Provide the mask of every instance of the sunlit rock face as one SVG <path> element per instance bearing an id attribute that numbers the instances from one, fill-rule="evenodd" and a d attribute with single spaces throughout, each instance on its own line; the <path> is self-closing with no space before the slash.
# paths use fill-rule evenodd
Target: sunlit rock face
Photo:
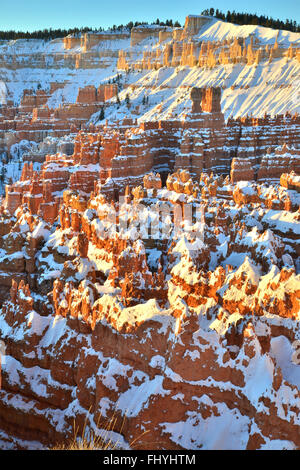
<path id="1" fill-rule="evenodd" d="M 102 428 L 110 417 L 115 417 L 114 436 L 125 449 L 133 442 L 136 449 L 299 449 L 300 409 L 300 247 L 299 243 L 300 209 L 300 122 L 293 88 L 299 65 L 299 34 L 278 35 L 274 30 L 253 26 L 240 27 L 199 15 L 189 15 L 183 28 L 142 25 L 129 30 L 71 36 L 42 45 L 37 41 L 16 41 L 14 62 L 3 59 L 12 56 L 12 44 L 0 44 L 0 67 L 5 69 L 5 89 L 0 86 L 0 139 L 1 167 L 0 241 L 0 449 L 46 449 L 73 436 L 74 421 L 80 430 Z M 23 82 L 23 63 L 36 69 L 31 88 Z M 286 66 L 286 83 L 280 83 L 282 66 Z M 254 76 L 264 74 L 264 85 Z"/>
<path id="2" fill-rule="evenodd" d="M 22 201 L 12 217 L 4 207 L 1 216 L 2 245 L 1 278 L 7 280 L 0 320 L 1 337 L 6 346 L 5 362 L 2 367 L 2 388 L 0 392 L 0 411 L 4 424 L 1 429 L 2 446 L 48 446 L 71 435 L 73 418 L 82 426 L 89 409 L 89 427 L 101 416 L 117 416 L 116 432 L 121 432 L 127 442 L 137 439 L 137 447 L 143 449 L 164 447 L 169 449 L 232 448 L 299 448 L 299 367 L 297 359 L 300 284 L 299 273 L 299 245 L 294 236 L 299 228 L 299 213 L 293 209 L 271 209 L 265 185 L 252 182 L 230 183 L 229 179 L 203 173 L 197 181 L 185 170 L 176 170 L 163 187 L 159 174 L 147 174 L 140 186 L 125 191 L 124 200 L 115 202 L 102 194 L 100 183 L 90 192 L 80 189 L 62 190 L 58 203 L 59 217 L 48 223 L 41 210 L 30 209 L 27 202 Z M 282 176 L 281 198 L 290 198 L 292 206 L 299 204 L 299 192 L 285 186 L 296 176 Z M 189 206 L 200 207 L 192 222 L 205 228 L 195 235 L 188 220 Z M 222 433 L 224 420 L 240 434 L 233 442 Z M 196 419 L 211 432 L 211 436 L 194 431 Z M 21 179 L 36 178 L 26 166 Z M 144 428 L 152 432 L 151 444 L 142 433 Z M 269 425 L 270 415 L 276 424 L 276 431 Z M 126 427 L 121 427 L 126 413 Z M 288 413 L 280 413 L 281 406 Z"/>

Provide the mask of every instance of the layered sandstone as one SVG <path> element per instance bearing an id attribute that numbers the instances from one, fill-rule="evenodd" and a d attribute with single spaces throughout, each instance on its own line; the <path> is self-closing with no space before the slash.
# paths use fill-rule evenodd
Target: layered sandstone
<path id="1" fill-rule="evenodd" d="M 300 282 L 294 263 L 297 259 L 295 239 L 289 246 L 284 238 L 263 227 L 272 213 L 262 188 L 256 183 L 230 186 L 229 180 L 203 173 L 194 182 L 186 169 L 169 176 L 164 188 L 158 174 L 147 175 L 140 187 L 125 191 L 124 202 L 114 203 L 103 195 L 99 184 L 88 194 L 80 190 L 65 190 L 60 201 L 58 224 L 42 225 L 44 216 L 34 214 L 33 206 L 26 212 L 27 201 L 22 203 L 13 225 L 3 211 L 1 222 L 5 242 L 2 247 L 8 259 L 12 251 L 11 241 L 27 251 L 22 283 L 13 281 L 9 296 L 1 311 L 0 332 L 6 346 L 6 361 L 3 367 L 0 396 L 1 430 L 9 443 L 13 437 L 24 447 L 26 441 L 38 441 L 39 445 L 48 446 L 71 436 L 74 417 L 81 430 L 88 412 L 88 427 L 97 422 L 101 412 L 104 417 L 117 416 L 115 431 L 122 433 L 128 443 L 137 438 L 136 447 L 142 449 L 165 448 L 170 449 L 231 448 L 256 449 L 270 446 L 299 448 L 299 391 L 293 374 L 289 374 L 277 353 L 278 347 L 291 348 L 298 336 Z M 183 429 L 193 430 L 190 414 L 216 436 L 225 416 L 235 431 L 226 439 L 207 441 L 207 433 L 193 433 L 183 441 L 179 436 Z M 204 211 L 196 212 L 194 222 L 206 225 L 200 238 L 181 224 L 189 215 L 186 204 L 192 206 L 205 201 Z M 87 137 L 82 133 L 75 146 L 75 159 L 82 165 L 87 154 L 80 151 L 82 145 L 87 145 Z M 31 178 L 38 185 L 31 167 L 24 167 L 22 178 L 23 184 Z M 89 142 L 91 160 L 100 142 L 91 135 Z M 150 211 L 151 231 L 147 231 L 142 208 Z M 290 223 L 299 224 L 298 213 L 288 209 Z M 122 232 L 115 230 L 114 221 L 122 219 Z M 277 221 L 286 217 L 287 211 L 277 210 Z M 242 195 L 249 197 L 233 211 L 233 200 L 240 204 Z M 151 432 L 151 443 L 142 432 L 143 428 Z M 249 386 L 256 370 L 255 390 Z M 143 400 L 137 405 L 136 393 L 142 393 Z M 260 213 L 254 212 L 260 197 Z M 135 219 L 135 232 L 129 223 Z M 276 426 L 270 428 L 270 415 Z M 282 405 L 288 414 L 278 411 Z M 13 380 L 17 373 L 23 380 Z M 295 190 L 289 197 L 297 199 Z M 139 224 L 136 220 L 137 214 L 142 217 Z"/>
<path id="2" fill-rule="evenodd" d="M 163 67 L 183 67 L 171 72 L 176 83 L 180 73 L 206 73 L 210 82 L 211 69 L 225 70 L 228 64 L 241 64 L 254 73 L 257 67 L 286 59 L 287 66 L 296 70 L 297 50 L 278 38 L 266 48 L 255 35 L 211 41 L 198 39 L 213 19 L 199 16 L 188 16 L 184 29 L 142 25 L 131 30 L 132 47 L 128 49 L 129 31 L 92 33 L 68 37 L 49 46 L 64 47 L 63 52 L 32 57 L 30 65 L 55 67 L 64 66 L 83 68 L 108 67 L 113 63 L 124 69 L 148 70 L 137 83 L 115 76 L 111 84 L 107 78 L 84 79 L 72 89 L 73 98 L 51 106 L 71 86 L 62 80 L 42 89 L 25 91 L 19 104 L 9 100 L 0 109 L 0 151 L 20 162 L 20 173 L 8 182 L 0 208 L 0 346 L 5 345 L 5 357 L 1 352 L 0 423 L 0 448 L 47 448 L 72 436 L 74 423 L 81 430 L 101 428 L 110 417 L 116 417 L 114 429 L 124 446 L 134 441 L 136 449 L 299 449 L 300 401 L 299 365 L 300 257 L 299 238 L 299 115 L 290 113 L 225 119 L 221 100 L 230 91 L 225 85 L 196 87 L 197 79 L 181 86 L 185 100 L 168 115 L 164 114 L 165 99 L 181 100 L 182 95 L 171 96 Z M 13 66 L 17 71 L 23 59 L 16 40 Z M 149 96 L 163 117 L 154 118 L 146 101 Z M 144 83 L 153 76 L 159 85 L 155 88 Z M 139 107 L 148 115 L 140 120 Z"/>

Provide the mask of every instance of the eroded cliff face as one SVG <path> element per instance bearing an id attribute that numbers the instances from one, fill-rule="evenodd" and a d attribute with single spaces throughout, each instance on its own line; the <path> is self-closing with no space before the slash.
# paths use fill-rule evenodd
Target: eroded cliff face
<path id="1" fill-rule="evenodd" d="M 21 202 L 28 202 L 34 213 L 38 213 L 40 208 L 47 220 L 54 220 L 58 213 L 58 204 L 52 204 L 52 209 L 48 212 L 47 208 L 57 197 L 56 192 L 68 187 L 72 189 L 79 189 L 89 194 L 99 178 L 102 187 L 102 192 L 115 199 L 119 193 L 123 194 L 126 186 L 134 187 L 142 182 L 144 175 L 153 171 L 160 174 L 164 183 L 169 173 L 181 169 L 187 170 L 195 178 L 199 178 L 202 172 L 212 172 L 222 175 L 230 174 L 231 182 L 246 181 L 262 181 L 279 182 L 282 173 L 293 171 L 296 175 L 300 172 L 299 136 L 300 120 L 299 115 L 289 115 L 272 117 L 230 119 L 226 124 L 220 107 L 221 92 L 220 88 L 201 88 L 193 87 L 191 91 L 191 109 L 182 119 L 138 122 L 129 118 L 96 126 L 91 124 L 82 131 L 69 133 L 69 141 L 65 138 L 44 139 L 39 148 L 23 154 L 24 166 L 20 181 L 6 186 L 6 207 L 12 214 Z M 77 122 L 85 122 L 84 113 L 88 114 L 102 105 L 103 87 L 98 88 L 90 86 L 79 90 L 77 101 L 70 112 L 70 107 L 54 111 L 61 119 L 43 121 L 43 125 L 56 126 L 62 121 L 74 131 L 81 125 Z M 117 92 L 117 88 L 108 84 L 105 88 L 105 93 Z M 68 155 L 59 151 L 51 155 L 45 153 L 49 150 L 66 150 Z M 23 137 L 23 131 L 13 133 L 15 139 Z M 38 171 L 34 171 L 33 162 L 41 163 Z M 12 148 L 22 145 L 22 141 L 18 144 L 12 144 Z M 28 182 L 34 174 L 34 184 Z M 62 119 L 62 113 L 66 113 L 66 119 Z M 33 199 L 33 194 L 40 195 Z"/>
<path id="2" fill-rule="evenodd" d="M 300 292 L 298 241 L 294 238 L 299 228 L 298 191 L 282 186 L 279 193 L 284 207 L 288 197 L 292 206 L 287 209 L 274 208 L 269 188 L 253 183 L 230 184 L 229 180 L 203 174 L 196 183 L 185 169 L 170 175 L 164 188 L 158 174 L 146 175 L 142 186 L 126 190 L 124 202 L 106 200 L 98 183 L 91 193 L 81 189 L 64 191 L 59 204 L 59 220 L 49 224 L 41 212 L 36 213 L 23 201 L 12 218 L 5 208 L 2 213 L 2 277 L 12 281 L 8 300 L 3 303 L 0 324 L 1 338 L 6 347 L 2 373 L 2 388 L 0 392 L 1 447 L 49 446 L 72 435 L 73 419 L 82 427 L 88 412 L 88 426 L 95 427 L 99 417 L 118 416 L 115 432 L 120 432 L 128 443 L 136 439 L 135 447 L 144 449 L 221 448 L 299 448 L 299 368 L 297 364 Z M 178 217 L 187 221 L 186 208 L 205 202 L 204 210 L 196 212 L 194 223 L 205 225 L 198 237 L 178 223 Z M 16 272 L 23 280 L 16 282 Z M 29 169 L 24 177 L 31 178 Z M 285 176 L 283 182 L 293 178 Z"/>
<path id="3" fill-rule="evenodd" d="M 155 25 L 141 25 L 130 30 L 87 33 L 80 36 L 70 36 L 52 41 L 27 40 L 3 41 L 0 46 L 0 104 L 11 100 L 15 103 L 20 103 L 24 89 L 29 88 L 35 90 L 44 88 L 51 97 L 47 104 L 73 104 L 76 99 L 76 93 L 70 89 L 70 84 L 80 87 L 87 85 L 100 85 L 115 77 L 117 71 L 127 70 L 127 85 L 143 89 L 150 88 L 156 105 L 163 101 L 170 112 L 176 112 L 178 98 L 185 99 L 184 88 L 195 86 L 221 86 L 225 90 L 224 103 L 226 117 L 252 114 L 256 116 L 271 112 L 275 114 L 289 110 L 296 112 L 298 106 L 295 100 L 297 93 L 297 77 L 299 73 L 299 34 L 279 31 L 257 26 L 238 26 L 209 17 L 198 15 L 190 15 L 186 19 L 184 28 L 173 28 Z M 243 89 L 254 96 L 261 93 L 270 99 L 247 102 L 245 108 L 242 105 L 245 98 Z M 136 105 L 141 105 L 143 95 L 133 97 Z M 177 92 L 171 107 L 169 92 Z M 28 76 L 29 68 L 34 68 L 35 73 Z M 277 103 L 271 103 L 271 97 L 276 95 Z M 162 100 L 161 89 L 165 89 L 165 95 Z M 284 83 L 281 79 L 283 70 L 285 75 Z M 169 73 L 162 69 L 169 68 Z M 260 109 L 259 102 L 264 105 Z"/>
<path id="4" fill-rule="evenodd" d="M 265 28 L 240 29 L 206 17 L 189 16 L 184 28 L 136 27 L 131 32 L 88 34 L 48 44 L 46 50 L 24 51 L 24 44 L 17 41 L 12 75 L 6 66 L 7 78 L 23 77 L 22 61 L 41 68 L 48 62 L 54 81 L 44 80 L 42 87 L 14 92 L 8 79 L 0 120 L 0 152 L 4 152 L 3 166 L 13 169 L 1 183 L 7 183 L 0 208 L 0 448 L 44 448 L 72 437 L 74 418 L 81 432 L 86 420 L 89 429 L 101 428 L 109 417 L 116 416 L 115 430 L 123 444 L 134 442 L 137 449 L 299 449 L 300 401 L 299 323 L 300 319 L 299 210 L 299 117 L 292 87 L 299 66 L 297 57 L 298 35 L 279 36 Z M 259 111 L 249 118 L 243 106 L 259 88 L 262 94 L 247 111 Z M 266 113 L 275 92 L 281 113 Z M 286 83 L 279 80 L 284 61 L 286 69 Z M 4 44 L 1 51 L 10 57 L 10 46 Z M 239 107 L 238 119 L 229 116 Z M 126 73 L 112 71 L 117 64 Z M 65 68 L 77 68 L 76 76 Z M 263 114 L 257 102 L 265 103 Z M 241 75 L 252 72 L 248 81 Z M 266 83 L 255 77 L 261 73 Z"/>

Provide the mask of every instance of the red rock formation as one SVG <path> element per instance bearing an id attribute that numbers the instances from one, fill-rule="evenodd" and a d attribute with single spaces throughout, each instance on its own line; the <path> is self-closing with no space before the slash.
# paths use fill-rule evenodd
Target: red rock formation
<path id="1" fill-rule="evenodd" d="M 137 447 L 143 449 L 164 447 L 170 449 L 207 446 L 205 434 L 193 438 L 196 442 L 181 441 L 171 429 L 184 422 L 189 430 L 189 415 L 193 412 L 203 428 L 213 419 L 213 436 L 226 415 L 232 426 L 236 426 L 236 415 L 241 415 L 247 424 L 245 440 L 233 441 L 242 448 L 257 448 L 277 440 L 288 440 L 298 449 L 299 390 L 287 378 L 285 370 L 279 370 L 273 340 L 295 342 L 299 308 L 299 277 L 293 268 L 269 268 L 274 263 L 291 262 L 279 237 L 242 226 L 245 202 L 252 209 L 265 194 L 259 193 L 256 183 L 239 184 L 227 191 L 229 180 L 202 173 L 199 183 L 193 182 L 187 170 L 169 176 L 165 189 L 158 175 L 151 174 L 144 177 L 144 186 L 133 190 L 125 189 L 126 211 L 130 219 L 135 217 L 130 204 L 175 203 L 176 197 L 183 201 L 198 202 L 201 187 L 208 202 L 204 216 L 206 227 L 203 241 L 179 237 L 175 240 L 131 240 L 112 231 L 108 216 L 119 218 L 119 205 L 111 203 L 101 193 L 101 185 L 96 185 L 89 198 L 84 193 L 64 190 L 60 207 L 60 225 L 53 227 L 51 237 L 28 237 L 38 222 L 37 217 L 26 212 L 27 228 L 16 231 L 24 222 L 24 214 L 19 208 L 15 227 L 2 216 L 0 230 L 3 235 L 1 249 L 10 254 L 26 245 L 26 272 L 32 284 L 32 293 L 24 281 L 19 286 L 13 282 L 10 300 L 3 305 L 1 316 L 9 327 L 3 330 L 0 323 L 0 333 L 7 346 L 8 366 L 3 368 L 0 402 L 1 430 L 22 439 L 37 440 L 47 446 L 72 434 L 73 410 L 79 427 L 83 426 L 87 409 L 90 419 L 96 422 L 106 403 L 105 416 L 117 415 L 116 431 L 121 431 L 123 416 L 127 407 L 126 424 L 122 431 L 127 441 L 137 438 Z M 78 138 L 73 158 L 81 164 L 86 155 L 81 149 L 88 141 L 88 135 L 80 134 Z M 31 176 L 37 185 L 27 184 L 35 197 L 40 187 L 31 166 L 23 169 L 22 184 Z M 249 389 L 254 369 L 257 373 L 256 384 L 262 384 L 268 376 L 268 387 L 251 394 Z M 228 260 L 249 251 L 249 258 L 236 268 L 228 266 Z M 10 397 L 12 392 L 24 406 L 17 409 Z M 137 389 L 146 397 L 138 408 L 136 397 Z M 11 378 L 10 367 L 23 379 L 15 382 Z M 151 431 L 151 444 L 141 431 L 144 427 Z M 90 134 L 91 149 L 98 142 L 96 134 Z M 58 165 L 63 160 L 49 158 L 47 164 Z M 50 283 L 49 275 L 56 266 L 59 271 Z M 150 259 L 152 252 L 160 251 L 159 260 Z M 241 207 L 232 212 L 233 197 Z M 278 413 L 278 406 L 284 406 L 288 415 Z M 261 211 L 268 215 L 269 209 L 261 203 Z M 275 430 L 269 426 L 270 415 L 276 426 Z M 229 442 L 222 440 L 220 446 L 228 449 Z M 132 402 L 124 399 L 131 394 Z M 195 396 L 200 397 L 195 406 Z"/>
<path id="2" fill-rule="evenodd" d="M 295 190 L 298 192 L 300 192 L 300 183 L 299 176 L 296 175 L 294 171 L 293 171 L 289 174 L 285 174 L 287 173 L 282 174 L 280 178 L 280 185 L 284 187 L 291 190 Z"/>
<path id="3" fill-rule="evenodd" d="M 231 165 L 230 178 L 232 183 L 235 183 L 239 181 L 251 181 L 255 179 L 255 173 L 250 159 L 242 158 L 233 158 Z"/>

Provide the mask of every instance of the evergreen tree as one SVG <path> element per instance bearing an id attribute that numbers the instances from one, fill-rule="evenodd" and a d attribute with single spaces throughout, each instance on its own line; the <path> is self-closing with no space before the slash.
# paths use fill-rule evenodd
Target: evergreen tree
<path id="1" fill-rule="evenodd" d="M 104 109 L 104 107 L 102 107 L 100 111 L 100 114 L 99 119 L 102 120 L 105 118 Z"/>
<path id="2" fill-rule="evenodd" d="M 4 164 L 1 169 L 0 179 L 2 183 L 4 183 L 5 175 L 5 170 L 6 172 Z"/>

